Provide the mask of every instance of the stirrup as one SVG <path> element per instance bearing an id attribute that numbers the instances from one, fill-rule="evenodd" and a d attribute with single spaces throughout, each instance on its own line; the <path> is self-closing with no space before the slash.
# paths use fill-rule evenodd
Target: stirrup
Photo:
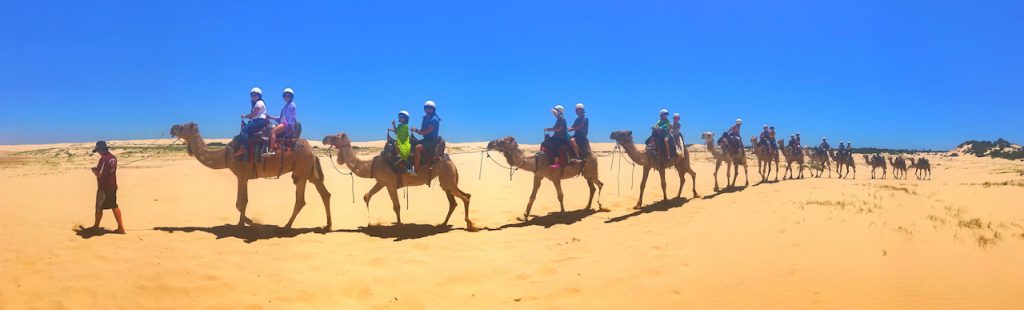
<path id="1" fill-rule="evenodd" d="M 277 154 L 273 151 L 270 151 L 263 153 L 261 156 L 264 158 L 275 156 Z"/>

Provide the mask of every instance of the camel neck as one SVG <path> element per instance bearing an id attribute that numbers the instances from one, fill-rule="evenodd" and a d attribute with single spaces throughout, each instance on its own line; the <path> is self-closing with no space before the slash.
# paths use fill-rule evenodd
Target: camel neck
<path id="1" fill-rule="evenodd" d="M 711 153 L 713 157 L 717 158 L 721 158 L 721 154 L 714 143 L 714 139 L 713 138 L 709 140 L 705 140 L 705 145 L 707 150 Z"/>
<path id="2" fill-rule="evenodd" d="M 365 161 L 358 158 L 355 154 L 352 145 L 347 145 L 349 146 L 338 147 L 338 154 L 339 160 L 343 160 L 345 165 L 357 176 L 364 178 L 372 178 L 372 161 Z"/>
<path id="3" fill-rule="evenodd" d="M 628 141 L 617 141 L 633 162 L 637 164 L 642 166 L 647 165 L 647 159 L 636 147 L 632 140 Z"/>
<path id="4" fill-rule="evenodd" d="M 228 153 L 228 148 L 222 148 L 215 151 L 212 151 L 208 149 L 202 137 L 198 133 L 190 138 L 185 138 L 186 142 L 194 157 L 203 165 L 213 169 L 224 169 L 228 167 L 228 160 L 230 160 Z"/>
<path id="5" fill-rule="evenodd" d="M 508 164 L 519 169 L 526 171 L 534 172 L 537 167 L 537 160 L 538 160 L 536 156 L 532 157 L 534 161 L 531 161 L 527 158 L 522 150 L 518 146 L 508 151 L 502 151 L 503 156 L 505 157 Z"/>

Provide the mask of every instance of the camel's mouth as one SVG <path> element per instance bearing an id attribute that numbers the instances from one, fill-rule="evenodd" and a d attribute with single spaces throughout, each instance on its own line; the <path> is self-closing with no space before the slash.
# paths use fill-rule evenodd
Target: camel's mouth
<path id="1" fill-rule="evenodd" d="M 177 136 L 178 132 L 180 132 L 181 126 L 179 125 L 173 125 L 170 130 L 170 134 L 173 136 Z"/>

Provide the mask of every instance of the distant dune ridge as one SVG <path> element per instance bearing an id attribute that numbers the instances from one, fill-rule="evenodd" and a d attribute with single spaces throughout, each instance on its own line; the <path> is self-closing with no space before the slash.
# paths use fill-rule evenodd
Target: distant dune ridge
<path id="1" fill-rule="evenodd" d="M 986 141 L 970 140 L 962 143 L 952 150 L 948 152 L 948 156 L 956 156 L 973 155 L 979 157 L 1001 158 L 1013 160 L 1024 160 L 1024 148 L 1020 145 L 1012 143 L 1004 139 L 1000 138 L 994 141 Z"/>

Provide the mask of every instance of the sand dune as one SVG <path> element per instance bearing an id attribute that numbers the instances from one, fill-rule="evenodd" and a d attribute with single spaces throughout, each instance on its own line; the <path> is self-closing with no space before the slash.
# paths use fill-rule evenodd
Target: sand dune
<path id="1" fill-rule="evenodd" d="M 870 170 L 859 157 L 856 180 L 808 179 L 757 184 L 756 162 L 751 161 L 750 187 L 716 193 L 712 189 L 713 162 L 705 151 L 693 152 L 699 198 L 673 198 L 679 186 L 675 172 L 668 173 L 669 200 L 662 202 L 657 176 L 648 182 L 644 210 L 634 210 L 641 172 L 612 154 L 612 144 L 598 144 L 601 178 L 606 184 L 600 200 L 611 212 L 584 211 L 587 189 L 583 179 L 564 181 L 567 213 L 560 213 L 551 183 L 543 183 L 533 213 L 541 216 L 523 224 L 514 219 L 524 212 L 532 175 L 521 171 L 511 175 L 479 153 L 485 143 L 448 144 L 460 172 L 462 189 L 472 194 L 471 217 L 484 231 L 465 232 L 460 204 L 449 227 L 441 227 L 448 204 L 439 188 L 411 187 L 402 203 L 403 226 L 391 226 L 394 216 L 387 194 L 378 194 L 366 208 L 359 199 L 370 187 L 370 180 L 355 178 L 355 204 L 349 177 L 339 175 L 322 155 L 333 205 L 334 231 L 317 229 L 325 222 L 322 202 L 311 198 L 291 231 L 280 229 L 291 213 L 295 190 L 289 178 L 250 181 L 249 214 L 260 224 L 243 229 L 230 225 L 236 221 L 234 177 L 226 170 L 208 170 L 180 150 L 114 149 L 123 166 L 118 171 L 119 197 L 128 230 L 127 235 L 75 230 L 76 225 L 91 225 L 95 181 L 88 169 L 98 158 L 88 156 L 89 143 L 0 147 L 0 278 L 0 308 L 398 308 L 545 308 L 1020 308 L 1024 303 L 1024 210 L 1019 202 L 1024 190 L 1024 164 L 1000 159 L 931 156 L 934 180 L 896 180 L 870 180 Z M 377 142 L 358 143 L 367 159 L 381 143 Z M 150 141 L 114 141 L 111 145 L 145 147 Z M 113 228 L 112 215 L 106 214 L 104 227 Z"/>

